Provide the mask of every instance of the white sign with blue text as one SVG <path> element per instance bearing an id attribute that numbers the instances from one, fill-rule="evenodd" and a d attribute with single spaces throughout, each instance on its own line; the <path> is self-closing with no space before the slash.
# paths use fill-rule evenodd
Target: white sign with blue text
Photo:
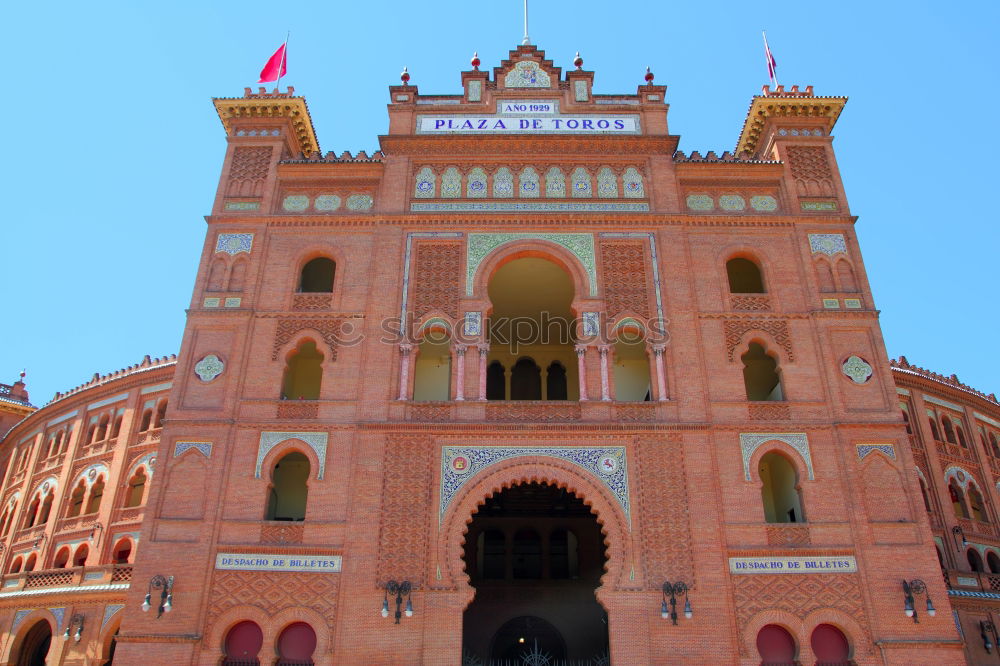
<path id="1" fill-rule="evenodd" d="M 832 573 L 857 573 L 857 566 L 855 558 L 849 555 L 835 555 L 831 556 L 771 556 L 749 557 L 729 557 L 730 574 L 809 574 Z"/>
<path id="2" fill-rule="evenodd" d="M 215 569 L 241 571 L 302 572 L 325 573 L 340 573 L 342 568 L 342 556 L 327 556 L 303 554 L 279 554 L 235 553 L 217 553 Z"/>
<path id="3" fill-rule="evenodd" d="M 420 115 L 417 120 L 417 134 L 473 134 L 601 134 L 632 135 L 641 134 L 638 115 L 609 114 L 566 115 L 554 114 L 550 108 L 524 112 L 512 110 L 518 105 L 504 103 L 501 108 L 512 107 L 507 113 L 516 113 L 520 115 Z M 529 108 L 534 103 L 526 103 Z"/>

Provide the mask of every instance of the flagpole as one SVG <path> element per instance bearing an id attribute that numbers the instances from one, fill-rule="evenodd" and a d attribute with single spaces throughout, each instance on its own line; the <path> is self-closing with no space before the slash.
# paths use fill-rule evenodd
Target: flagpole
<path id="1" fill-rule="evenodd" d="M 524 0 L 524 36 L 522 42 L 523 45 L 527 45 L 530 44 L 530 38 L 528 32 L 528 0 Z"/>
<path id="2" fill-rule="evenodd" d="M 773 60 L 766 37 L 766 31 L 762 30 L 762 34 L 765 47 L 765 53 L 769 73 L 769 77 L 773 85 L 777 88 L 778 84 L 776 76 L 776 67 L 772 64 Z"/>
<path id="3" fill-rule="evenodd" d="M 287 45 L 290 35 L 290 31 L 286 31 L 286 39 L 283 46 L 282 51 L 282 56 L 281 61 L 278 68 L 278 75 L 275 92 L 280 92 L 280 81 L 284 67 L 286 58 L 287 50 Z"/>

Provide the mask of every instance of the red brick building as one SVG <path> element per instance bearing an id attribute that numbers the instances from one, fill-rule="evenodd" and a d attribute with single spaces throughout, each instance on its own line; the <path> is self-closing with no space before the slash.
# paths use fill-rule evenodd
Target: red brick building
<path id="1" fill-rule="evenodd" d="M 528 44 L 491 70 L 462 71 L 460 95 L 423 95 L 407 79 L 390 89 L 389 128 L 376 155 L 321 154 L 305 101 L 290 91 L 215 100 L 229 143 L 178 360 L 96 383 L 32 415 L 4 441 L 32 451 L 24 469 L 9 466 L 1 498 L 20 522 L 4 553 L 3 658 L 28 664 L 48 639 L 67 663 L 103 663 L 114 641 L 116 663 L 484 664 L 494 662 L 559 663 L 959 663 L 984 656 L 977 621 L 990 618 L 991 577 L 949 572 L 950 594 L 933 551 L 936 542 L 948 569 L 967 568 L 948 547 L 954 524 L 988 561 L 997 517 L 991 450 L 978 450 L 976 429 L 1000 422 L 997 402 L 917 371 L 902 379 L 954 406 L 966 437 L 963 479 L 941 459 L 962 453 L 907 434 L 832 146 L 832 129 L 847 99 L 782 87 L 753 98 L 734 153 L 681 154 L 667 124 L 666 88 L 648 78 L 633 94 L 597 95 L 581 60 L 565 72 Z M 123 499 L 96 504 L 101 531 L 72 515 L 39 529 L 26 523 L 45 464 L 41 451 L 66 408 L 73 465 L 60 461 L 53 511 L 88 510 L 101 463 L 118 497 L 130 500 L 149 389 L 172 382 L 164 429 L 150 450 L 159 462 L 126 562 L 115 564 Z M 50 597 L 31 592 L 41 562 L 79 577 Z M 95 552 L 78 567 L 54 567 L 62 540 L 85 542 Z M 954 479 L 968 516 L 953 520 L 936 508 Z M 88 427 L 101 428 L 104 411 L 119 434 L 95 456 Z M 90 643 L 60 638 L 78 614 Z M 130 587 L 112 587 L 134 556 L 141 542 Z M 962 614 L 965 656 L 948 598 Z M 37 552 L 32 574 L 11 566 Z M 81 590 L 100 576 L 107 590 Z"/>

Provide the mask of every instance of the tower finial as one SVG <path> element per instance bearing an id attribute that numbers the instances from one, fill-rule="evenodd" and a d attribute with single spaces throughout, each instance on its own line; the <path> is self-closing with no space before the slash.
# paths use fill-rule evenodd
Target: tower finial
<path id="1" fill-rule="evenodd" d="M 400 75 L 400 78 L 404 86 L 408 85 L 408 81 L 410 80 L 410 74 L 409 74 L 406 66 L 405 65 Z"/>
<path id="2" fill-rule="evenodd" d="M 528 0 L 524 0 L 524 34 L 522 42 L 522 45 L 528 45 L 531 43 L 530 38 L 528 32 Z"/>
<path id="3" fill-rule="evenodd" d="M 477 50 L 473 56 L 470 62 L 474 70 L 479 70 L 480 61 Z"/>

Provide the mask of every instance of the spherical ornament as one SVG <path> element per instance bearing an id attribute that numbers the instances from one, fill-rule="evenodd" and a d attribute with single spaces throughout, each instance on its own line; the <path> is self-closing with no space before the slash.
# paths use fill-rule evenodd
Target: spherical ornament
<path id="1" fill-rule="evenodd" d="M 574 66 L 578 69 L 581 69 L 583 64 L 583 60 L 579 52 L 576 52 L 575 57 L 573 61 Z"/>
<path id="2" fill-rule="evenodd" d="M 646 71 L 645 77 L 644 78 L 647 83 L 648 84 L 652 84 L 653 78 L 654 80 L 654 75 L 651 71 L 650 67 L 647 66 Z"/>
<path id="3" fill-rule="evenodd" d="M 472 66 L 477 71 L 481 62 L 478 56 L 478 52 L 474 52 L 474 54 L 470 62 Z"/>
<path id="4" fill-rule="evenodd" d="M 400 75 L 400 78 L 404 86 L 408 84 L 409 79 L 410 81 L 410 76 L 407 70 L 407 67 L 404 66 L 404 68 Z"/>

